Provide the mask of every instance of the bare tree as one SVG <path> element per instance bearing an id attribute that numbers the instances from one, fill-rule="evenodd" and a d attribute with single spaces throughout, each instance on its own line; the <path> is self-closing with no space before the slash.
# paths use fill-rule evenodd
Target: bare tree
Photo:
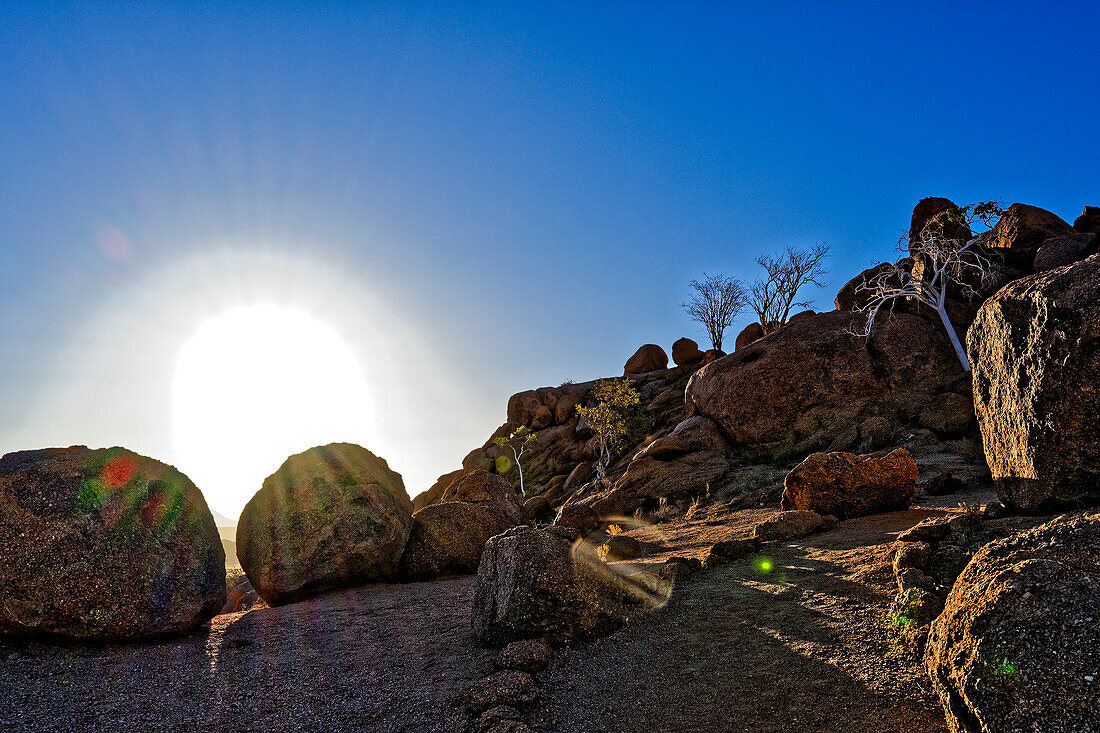
<path id="1" fill-rule="evenodd" d="M 956 224 L 965 224 L 970 228 L 978 219 L 988 227 L 1004 211 L 994 202 L 982 202 L 976 205 L 947 210 L 927 221 L 915 242 L 904 235 L 899 245 L 921 264 L 920 277 L 914 275 L 905 258 L 859 285 L 855 292 L 867 293 L 867 303 L 858 310 L 867 314 L 866 326 L 857 335 L 865 337 L 869 335 L 876 319 L 884 306 L 900 299 L 911 299 L 932 308 L 938 315 L 964 371 L 971 371 L 968 358 L 947 312 L 949 289 L 956 289 L 967 296 L 978 296 L 973 283 L 978 282 L 982 286 L 988 286 L 996 277 L 994 264 L 981 250 L 984 233 L 967 240 L 946 235 L 945 231 L 963 231 Z"/>
<path id="2" fill-rule="evenodd" d="M 721 274 L 709 276 L 704 273 L 703 280 L 691 280 L 690 287 L 695 291 L 690 300 L 682 305 L 691 318 L 701 323 L 708 334 L 714 349 L 721 350 L 724 332 L 743 309 L 748 301 L 748 295 L 741 281 Z"/>
<path id="3" fill-rule="evenodd" d="M 796 301 L 799 291 L 806 285 L 823 286 L 819 279 L 826 271 L 823 262 L 828 253 L 828 247 L 824 244 L 819 244 L 808 250 L 788 247 L 784 255 L 774 257 L 763 255 L 757 258 L 757 263 L 765 270 L 766 278 L 756 281 L 751 288 L 750 305 L 757 315 L 765 334 L 774 332 L 785 326 L 794 307 L 808 308 L 808 301 Z"/>

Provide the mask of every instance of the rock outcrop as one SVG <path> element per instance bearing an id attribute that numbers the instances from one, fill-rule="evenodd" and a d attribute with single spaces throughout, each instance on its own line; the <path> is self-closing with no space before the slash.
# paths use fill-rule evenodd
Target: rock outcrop
<path id="1" fill-rule="evenodd" d="M 974 556 L 953 585 L 942 614 L 932 622 L 924 660 L 953 731 L 960 733 L 1042 730 L 1056 732 L 1100 730 L 1100 689 L 1096 678 L 1100 665 L 1100 627 L 1095 616 L 1100 605 L 1100 514 L 1064 516 L 1035 529 L 987 544 Z"/>
<path id="2" fill-rule="evenodd" d="M 517 527 L 494 537 L 487 543 L 479 568 L 473 606 L 473 626 L 475 635 L 482 643 L 497 646 L 524 639 L 545 638 L 554 643 L 593 638 L 613 630 L 622 623 L 626 609 L 623 591 L 603 563 L 592 554 L 574 551 L 576 531 L 557 527 L 545 528 Z"/>
<path id="3" fill-rule="evenodd" d="M 1069 224 L 1056 215 L 1044 209 L 1026 204 L 1015 203 L 1007 208 L 992 230 L 982 237 L 982 246 L 1002 258 L 1005 264 L 1029 272 L 1033 269 L 1035 256 L 1040 246 L 1048 239 L 1074 234 L 1074 230 Z"/>
<path id="4" fill-rule="evenodd" d="M 75 638 L 120 641 L 183 633 L 196 628 L 217 614 L 226 602 L 224 551 L 212 516 L 200 491 L 186 476 L 170 466 L 122 448 L 94 449 L 81 446 L 10 453 L 0 458 L 0 635 L 56 635 Z"/>
<path id="5" fill-rule="evenodd" d="M 753 538 L 763 541 L 770 541 L 794 539 L 825 530 L 835 523 L 835 517 L 825 517 L 813 511 L 799 510 L 790 510 L 780 512 L 755 525 L 753 529 Z"/>
<path id="6" fill-rule="evenodd" d="M 773 459 L 787 459 L 822 450 L 847 450 L 859 445 L 861 425 L 870 418 L 884 418 L 893 428 L 915 420 L 937 395 L 959 388 L 954 383 L 963 372 L 939 326 L 916 316 L 897 313 L 878 322 L 867 340 L 851 335 L 865 324 L 864 315 L 837 311 L 815 315 L 788 326 L 763 340 L 701 368 L 692 376 L 686 391 L 687 413 L 706 416 L 716 421 L 735 449 Z"/>
<path id="7" fill-rule="evenodd" d="M 1100 254 L 1075 264 L 1013 282 L 984 304 L 967 337 L 969 356 L 972 363 L 975 407 L 987 458 L 1002 503 L 1027 512 L 1100 501 L 1100 394 L 1095 387 L 1100 377 Z"/>
<path id="8" fill-rule="evenodd" d="M 909 508 L 915 494 L 918 469 L 913 457 L 904 449 L 897 449 L 884 456 L 862 456 L 840 452 L 812 454 L 787 475 L 784 486 L 783 508 L 814 511 L 819 514 L 847 518 Z"/>
<path id="9" fill-rule="evenodd" d="M 526 516 L 519 496 L 505 480 L 484 470 L 475 470 L 454 481 L 443 493 L 442 502 L 464 502 L 480 505 L 499 517 L 511 527 L 526 522 Z"/>
<path id="10" fill-rule="evenodd" d="M 834 302 L 836 309 L 842 311 L 856 311 L 867 306 L 871 301 L 871 294 L 862 288 L 875 279 L 892 270 L 894 265 L 884 262 L 865 270 L 850 280 L 840 289 L 835 297 Z"/>
<path id="11" fill-rule="evenodd" d="M 716 424 L 707 417 L 694 416 L 680 423 L 668 436 L 655 440 L 638 453 L 628 465 L 625 473 L 614 483 L 609 491 L 591 495 L 597 498 L 588 500 L 599 515 L 604 517 L 630 513 L 639 508 L 646 510 L 655 508 L 661 500 L 693 498 L 708 494 L 711 486 L 716 486 L 730 468 L 729 447 Z"/>
<path id="12" fill-rule="evenodd" d="M 241 564 L 259 595 L 272 605 L 287 603 L 322 591 L 365 583 L 391 580 L 395 575 L 412 527 L 412 507 L 400 475 L 390 469 L 385 461 L 359 445 L 341 443 L 318 447 L 289 457 L 252 498 L 242 511 L 237 530 L 237 549 Z"/>
<path id="13" fill-rule="evenodd" d="M 628 360 L 624 367 L 624 376 L 642 374 L 668 368 L 668 357 L 663 348 L 655 344 L 646 344 L 639 348 Z"/>

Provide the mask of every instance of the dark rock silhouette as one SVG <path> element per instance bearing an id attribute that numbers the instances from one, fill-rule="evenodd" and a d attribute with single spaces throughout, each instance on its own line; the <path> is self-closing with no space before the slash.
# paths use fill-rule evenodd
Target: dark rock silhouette
<path id="1" fill-rule="evenodd" d="M 624 375 L 642 374 L 668 368 L 668 354 L 657 344 L 646 344 L 639 348 L 628 360 L 624 367 Z"/>

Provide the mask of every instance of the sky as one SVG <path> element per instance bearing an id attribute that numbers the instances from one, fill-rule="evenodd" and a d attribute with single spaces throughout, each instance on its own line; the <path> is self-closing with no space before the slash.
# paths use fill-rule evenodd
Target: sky
<path id="1" fill-rule="evenodd" d="M 1086 204 L 1100 205 L 1098 4 L 696 2 L 247 4 L 201 9 L 185 4 L 0 3 L 0 452 L 57 445 L 124 446 L 178 465 L 198 482 L 212 507 L 231 516 L 287 454 L 321 441 L 352 439 L 388 459 L 415 496 L 504 423 L 507 397 L 522 389 L 616 375 L 638 345 L 706 336 L 682 311 L 690 280 L 715 271 L 753 281 L 757 255 L 824 242 L 831 247 L 826 285 L 806 293 L 817 310 L 829 309 L 837 288 L 862 269 L 890 257 L 919 197 L 942 194 L 961 203 L 987 199 L 1036 204 L 1072 221 Z M 264 398 L 250 403 L 217 397 L 228 383 Z M 253 331 L 279 336 L 246 354 L 242 346 Z M 745 313 L 729 335 L 754 319 Z"/>

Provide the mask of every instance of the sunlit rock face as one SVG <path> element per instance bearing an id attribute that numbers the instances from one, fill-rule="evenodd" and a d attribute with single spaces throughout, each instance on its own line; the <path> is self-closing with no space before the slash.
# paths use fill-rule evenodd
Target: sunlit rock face
<path id="1" fill-rule="evenodd" d="M 955 582 L 942 613 L 932 622 L 924 662 L 953 731 L 1091 731 L 1100 729 L 1100 698 L 1095 677 L 1100 666 L 1100 628 L 1095 619 L 1100 605 L 1100 514 L 1064 516 L 1035 529 L 986 544 L 977 552 Z"/>
<path id="2" fill-rule="evenodd" d="M 359 445 L 342 443 L 316 447 L 288 458 L 244 507 L 237 528 L 237 552 L 242 566 L 259 595 L 273 605 L 289 602 L 328 590 L 371 582 L 393 580 L 412 527 L 412 506 L 400 475 L 390 469 L 385 461 Z"/>
<path id="3" fill-rule="evenodd" d="M 1100 395 L 1096 387 L 1100 369 L 1100 254 L 1074 264 L 1045 272 L 1011 283 L 984 304 L 966 339 L 972 364 L 975 407 L 987 459 L 1003 503 L 1027 511 L 1100 503 Z"/>
<path id="4" fill-rule="evenodd" d="M 82 446 L 11 453 L 0 459 L 0 633 L 15 635 L 55 635 L 89 639 L 124 640 L 182 633 L 199 626 L 215 615 L 225 602 L 225 557 L 215 523 L 201 493 L 185 475 L 168 465 L 121 448 L 91 449 Z"/>

